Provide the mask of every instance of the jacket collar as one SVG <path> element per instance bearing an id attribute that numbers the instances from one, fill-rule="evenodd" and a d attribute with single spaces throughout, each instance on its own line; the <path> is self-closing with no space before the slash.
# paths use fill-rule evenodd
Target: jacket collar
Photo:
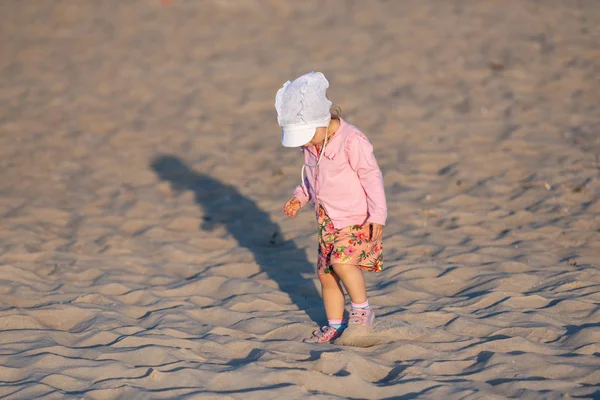
<path id="1" fill-rule="evenodd" d="M 340 124 L 337 129 L 334 133 L 333 137 L 328 140 L 326 147 L 330 146 L 331 144 L 332 143 L 336 141 L 341 135 L 340 134 L 344 129 L 347 125 L 347 124 L 341 117 L 340 120 Z M 315 156 L 318 156 L 314 145 L 310 147 L 303 148 L 305 149 Z"/>

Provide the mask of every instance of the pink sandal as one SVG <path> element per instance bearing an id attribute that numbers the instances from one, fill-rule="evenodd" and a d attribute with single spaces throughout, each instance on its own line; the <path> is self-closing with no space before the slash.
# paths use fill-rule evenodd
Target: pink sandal
<path id="1" fill-rule="evenodd" d="M 369 308 L 370 309 L 352 309 L 350 313 L 349 324 L 352 325 L 359 325 L 367 327 L 370 327 L 372 324 L 375 316 L 373 310 Z"/>
<path id="2" fill-rule="evenodd" d="M 344 329 L 337 329 L 333 327 L 329 326 L 324 326 L 319 330 L 315 330 L 312 337 L 303 340 L 304 343 L 330 343 L 334 340 L 340 337 Z"/>

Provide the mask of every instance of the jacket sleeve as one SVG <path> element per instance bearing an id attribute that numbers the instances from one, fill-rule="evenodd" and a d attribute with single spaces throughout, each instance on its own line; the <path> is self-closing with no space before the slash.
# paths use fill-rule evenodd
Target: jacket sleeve
<path id="1" fill-rule="evenodd" d="M 382 172 L 379 167 L 373 153 L 373 147 L 366 137 L 361 133 L 351 134 L 347 139 L 345 150 L 350 166 L 357 174 L 367 197 L 368 212 L 369 214 L 367 222 L 370 222 L 385 225 L 387 217 L 387 209 Z"/>
<path id="2" fill-rule="evenodd" d="M 303 186 L 299 185 L 295 188 L 294 192 L 294 196 L 300 201 L 301 207 L 304 207 L 308 202 L 311 198 L 310 193 L 305 193 L 307 192 Z"/>
<path id="3" fill-rule="evenodd" d="M 299 185 L 295 188 L 294 193 L 293 195 L 300 201 L 301 207 L 303 207 L 307 204 L 309 200 L 312 200 L 311 196 L 310 191 L 308 188 L 309 183 L 307 178 L 305 176 L 304 188 L 303 185 Z M 305 150 L 302 146 L 301 148 L 299 148 L 302 152 L 304 157 L 306 157 Z M 306 162 L 306 160 L 303 161 Z"/>

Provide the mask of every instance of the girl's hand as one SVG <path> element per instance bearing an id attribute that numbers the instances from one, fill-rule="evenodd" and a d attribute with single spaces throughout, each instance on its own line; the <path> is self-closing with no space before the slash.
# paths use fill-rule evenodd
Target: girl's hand
<path id="1" fill-rule="evenodd" d="M 300 201 L 295 197 L 293 197 L 287 201 L 284 206 L 283 210 L 286 215 L 291 218 L 294 218 L 296 214 L 302 207 Z"/>
<path id="2" fill-rule="evenodd" d="M 376 241 L 382 239 L 383 231 L 384 226 L 380 224 L 374 223 L 370 223 L 370 236 L 369 240 L 372 241 Z"/>

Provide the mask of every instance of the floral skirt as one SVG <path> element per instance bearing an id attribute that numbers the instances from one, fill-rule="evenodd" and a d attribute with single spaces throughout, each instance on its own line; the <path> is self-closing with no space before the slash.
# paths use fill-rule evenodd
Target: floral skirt
<path id="1" fill-rule="evenodd" d="M 373 241 L 369 240 L 370 231 L 369 224 L 348 226 L 341 229 L 336 229 L 330 219 L 327 215 L 324 208 L 319 203 L 318 214 L 318 239 L 319 245 L 317 266 L 319 275 L 332 272 L 332 264 L 350 264 L 355 265 L 361 269 L 374 272 L 381 272 L 383 265 L 383 248 L 381 240 Z"/>

